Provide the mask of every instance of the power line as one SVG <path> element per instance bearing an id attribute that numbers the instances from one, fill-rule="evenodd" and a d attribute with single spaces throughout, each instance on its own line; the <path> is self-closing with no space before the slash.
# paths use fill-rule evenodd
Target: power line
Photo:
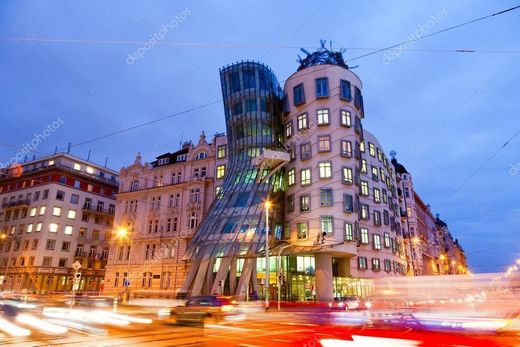
<path id="1" fill-rule="evenodd" d="M 346 60 L 351 61 L 366 57 L 375 54 L 401 46 L 401 45 L 419 41 L 429 37 L 431 37 L 439 34 L 445 32 L 461 27 L 495 16 L 509 12 L 520 8 L 520 5 L 514 7 L 488 15 L 466 22 L 453 26 L 422 36 L 418 37 L 414 37 L 410 40 L 403 41 L 388 47 L 384 48 L 368 53 Z"/>
<path id="2" fill-rule="evenodd" d="M 312 49 L 313 47 L 309 45 L 283 45 L 274 47 L 268 44 L 244 43 L 218 43 L 204 42 L 182 41 L 157 41 L 154 45 L 173 46 L 204 47 L 219 48 L 270 48 L 293 49 L 299 49 L 302 47 Z M 148 43 L 148 41 L 124 40 L 97 40 L 93 39 L 89 40 L 81 39 L 40 38 L 6 37 L 0 37 L 0 41 L 29 42 L 52 43 L 96 44 L 119 45 L 140 45 Z M 417 49 L 411 48 L 406 51 L 425 52 L 460 53 L 479 53 L 502 54 L 519 54 L 520 50 L 502 50 L 484 49 L 462 48 Z M 374 54 L 391 48 L 350 47 L 344 47 L 345 49 L 355 51 L 372 51 Z"/>

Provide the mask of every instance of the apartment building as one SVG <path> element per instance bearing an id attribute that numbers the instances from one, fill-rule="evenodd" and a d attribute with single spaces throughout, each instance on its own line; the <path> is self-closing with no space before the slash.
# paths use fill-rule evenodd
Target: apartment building
<path id="1" fill-rule="evenodd" d="M 120 189 L 117 195 L 115 220 L 107 267 L 105 292 L 112 293 L 130 292 L 132 297 L 171 297 L 181 288 L 191 264 L 182 261 L 187 246 L 208 209 L 222 190 L 222 184 L 227 168 L 227 138 L 222 134 L 215 135 L 209 144 L 206 140 L 206 136 L 202 133 L 197 144 L 187 142 L 176 152 L 162 154 L 149 163 L 143 163 L 140 153 L 136 157 L 134 163 L 120 170 Z"/>
<path id="2" fill-rule="evenodd" d="M 118 185 L 118 173 L 101 165 L 64 153 L 58 153 L 53 155 L 12 166 L 0 179 L 0 277 L 3 291 L 42 293 L 69 291 L 72 289 L 74 271 L 71 264 L 78 261 L 81 265 L 81 279 L 78 285 L 78 291 L 93 292 L 103 290 L 105 266 L 108 258 L 109 243 L 115 211 L 115 196 Z"/>

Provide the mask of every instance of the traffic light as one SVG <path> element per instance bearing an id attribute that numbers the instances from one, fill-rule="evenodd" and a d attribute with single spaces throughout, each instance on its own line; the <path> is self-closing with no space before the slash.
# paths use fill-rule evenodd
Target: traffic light
<path id="1" fill-rule="evenodd" d="M 81 274 L 80 272 L 76 272 L 74 275 L 74 279 L 77 281 L 78 281 L 80 280 L 82 275 Z"/>

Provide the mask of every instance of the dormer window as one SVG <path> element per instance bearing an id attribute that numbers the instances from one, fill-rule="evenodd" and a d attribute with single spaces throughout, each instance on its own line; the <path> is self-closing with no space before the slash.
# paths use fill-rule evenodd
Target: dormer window
<path id="1" fill-rule="evenodd" d="M 186 160 L 187 155 L 185 154 L 181 154 L 183 155 L 178 155 L 177 157 L 177 161 L 179 162 L 183 161 L 187 161 Z"/>
<path id="2" fill-rule="evenodd" d="M 162 158 L 158 160 L 158 165 L 165 165 L 169 163 L 169 158 Z"/>
<path id="3" fill-rule="evenodd" d="M 196 159 L 198 160 L 207 158 L 208 156 L 209 155 L 205 152 L 199 152 L 197 155 Z"/>

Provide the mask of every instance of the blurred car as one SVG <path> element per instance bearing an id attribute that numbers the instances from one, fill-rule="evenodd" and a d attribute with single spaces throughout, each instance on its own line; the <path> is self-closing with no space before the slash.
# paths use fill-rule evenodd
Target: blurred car
<path id="1" fill-rule="evenodd" d="M 223 320 L 227 317 L 237 313 L 235 308 L 233 305 L 231 298 L 214 296 L 194 296 L 187 301 L 185 305 L 175 307 L 171 309 L 171 317 L 175 322 L 184 323 L 201 323 L 205 325 L 215 323 Z"/>
<path id="2" fill-rule="evenodd" d="M 36 305 L 26 301 L 21 298 L 17 297 L 5 297 L 0 299 L 0 312 L 2 312 L 4 316 L 13 317 L 17 315 L 23 311 L 32 310 L 36 308 Z"/>
<path id="3" fill-rule="evenodd" d="M 360 301 L 358 297 L 353 295 L 349 295 L 351 296 L 347 296 L 336 298 L 335 297 L 334 302 L 333 302 L 328 305 L 330 309 L 347 310 L 352 310 L 359 309 L 360 307 Z"/>

